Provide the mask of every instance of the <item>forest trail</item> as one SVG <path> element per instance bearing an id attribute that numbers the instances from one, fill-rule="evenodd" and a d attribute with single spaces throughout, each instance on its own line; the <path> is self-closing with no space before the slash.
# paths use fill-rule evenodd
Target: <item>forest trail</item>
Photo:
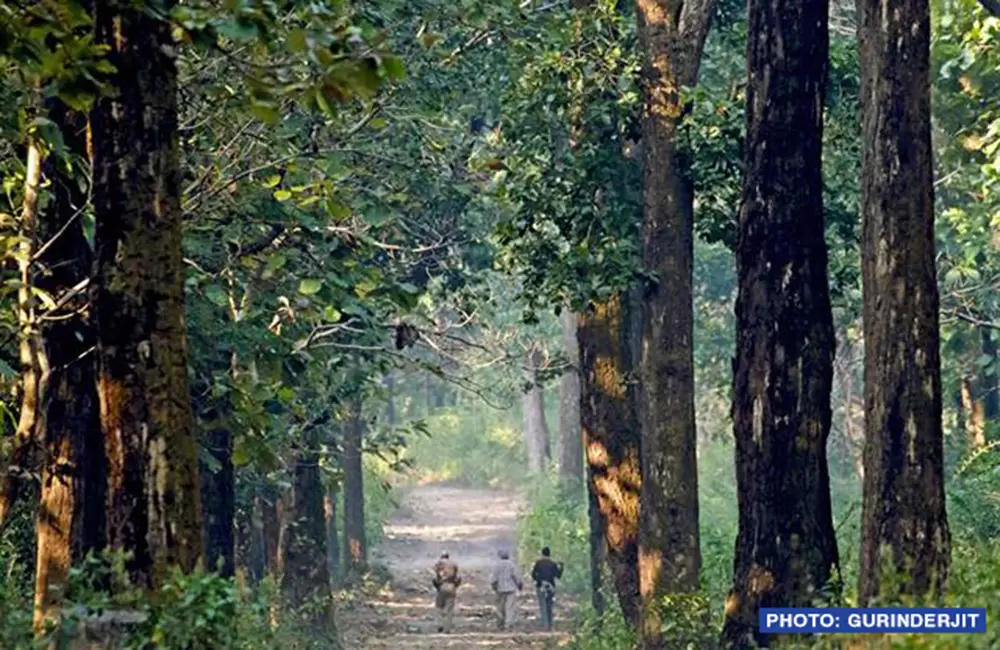
<path id="1" fill-rule="evenodd" d="M 392 588 L 370 598 L 357 610 L 346 615 L 342 621 L 346 648 L 368 650 L 408 650 L 437 649 L 476 650 L 490 648 L 537 650 L 565 646 L 568 641 L 574 603 L 564 596 L 556 598 L 555 630 L 547 633 L 540 628 L 533 586 L 526 575 L 525 589 L 518 601 L 518 619 L 512 631 L 497 631 L 489 580 L 490 570 L 500 547 L 516 552 L 516 517 L 524 503 L 515 493 L 435 485 L 414 487 L 405 494 L 396 513 L 387 526 L 385 539 L 373 554 L 372 560 L 387 567 L 392 576 Z M 450 634 L 438 634 L 431 569 L 442 550 L 447 550 L 458 565 L 463 581 L 458 593 L 453 630 Z M 535 558 L 515 558 L 527 575 Z"/>

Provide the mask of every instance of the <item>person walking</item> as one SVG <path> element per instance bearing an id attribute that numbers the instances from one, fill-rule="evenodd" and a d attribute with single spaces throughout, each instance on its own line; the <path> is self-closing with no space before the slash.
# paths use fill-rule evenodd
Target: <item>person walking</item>
<path id="1" fill-rule="evenodd" d="M 545 630 L 550 631 L 553 626 L 553 613 L 554 597 L 556 589 L 556 580 L 562 577 L 563 569 L 563 564 L 555 562 L 551 559 L 551 550 L 545 546 L 542 551 L 542 556 L 534 565 L 531 576 L 535 584 L 539 606 L 541 623 Z"/>
<path id="2" fill-rule="evenodd" d="M 511 560 L 508 551 L 502 550 L 498 552 L 499 560 L 492 572 L 490 580 L 491 586 L 497 597 L 496 604 L 498 619 L 498 626 L 500 630 L 509 630 L 515 621 L 517 593 L 523 589 L 523 582 L 521 578 L 520 571 L 516 564 Z"/>
<path id="3" fill-rule="evenodd" d="M 458 565 L 450 559 L 449 554 L 446 550 L 441 555 L 434 567 L 434 578 L 432 583 L 437 593 L 435 604 L 438 614 L 438 633 L 450 633 L 453 628 L 453 617 L 458 588 L 462 582 L 458 574 Z"/>

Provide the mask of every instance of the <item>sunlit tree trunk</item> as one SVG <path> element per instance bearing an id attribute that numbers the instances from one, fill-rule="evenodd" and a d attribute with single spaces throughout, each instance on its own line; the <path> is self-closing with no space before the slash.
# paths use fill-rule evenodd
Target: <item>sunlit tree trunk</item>
<path id="1" fill-rule="evenodd" d="M 111 83 L 118 94 L 100 100 L 92 113 L 93 159 L 93 200 L 96 219 L 96 259 L 93 300 L 97 324 L 101 421 L 108 457 L 109 538 L 112 547 L 133 553 L 126 566 L 135 584 L 154 587 L 164 580 L 171 565 L 192 571 L 203 553 L 200 515 L 198 449 L 190 400 L 187 357 L 181 229 L 176 57 L 170 23 L 144 8 L 115 0 L 98 0 L 93 4 L 97 42 L 108 47 L 108 60 L 117 68 Z"/>
<path id="2" fill-rule="evenodd" d="M 742 649 L 769 645 L 772 637 L 759 634 L 759 607 L 809 607 L 828 584 L 839 561 L 832 516 L 826 446 L 831 424 L 831 393 L 835 343 L 828 283 L 822 191 L 822 116 L 828 68 L 828 0 L 749 0 L 749 24 L 746 161 L 736 258 L 738 279 L 736 360 L 734 364 L 733 405 L 739 514 L 733 585 L 726 603 L 723 646 Z M 794 138 L 788 126 L 795 124 Z"/>
<path id="3" fill-rule="evenodd" d="M 42 272 L 38 274 L 37 287 L 49 295 L 58 307 L 39 315 L 41 348 L 49 366 L 41 409 L 43 413 L 40 505 L 37 522 L 37 553 L 35 589 L 35 628 L 40 633 L 66 590 L 70 568 L 90 552 L 104 546 L 104 460 L 95 377 L 94 336 L 85 286 L 90 274 L 91 252 L 83 233 L 81 216 L 87 203 L 86 192 L 79 186 L 84 173 L 80 161 L 86 153 L 86 120 L 81 114 L 70 111 L 59 100 L 46 101 L 47 117 L 61 129 L 66 151 L 74 157 L 72 170 L 65 171 L 66 161 L 57 161 L 50 155 L 41 167 L 52 197 L 39 212 L 37 264 Z"/>
<path id="4" fill-rule="evenodd" d="M 580 316 L 578 333 L 580 350 L 581 385 L 581 422 L 584 439 L 591 504 L 591 536 L 604 535 L 604 548 L 600 554 L 592 547 L 592 561 L 604 554 L 611 569 L 615 588 L 622 611 L 628 621 L 637 625 L 639 615 L 638 546 L 641 475 L 640 433 L 630 397 L 631 367 L 628 348 L 628 327 L 621 297 L 616 295 L 604 302 L 590 305 Z"/>
<path id="5" fill-rule="evenodd" d="M 644 201 L 642 247 L 644 267 L 656 273 L 659 279 L 646 288 L 642 301 L 645 307 L 640 361 L 643 464 L 643 479 L 639 566 L 643 616 L 641 639 L 643 649 L 665 648 L 668 642 L 663 638 L 663 595 L 699 589 L 700 555 L 694 395 L 693 323 L 693 185 L 677 139 L 683 107 L 680 87 L 697 83 L 700 60 L 715 0 L 636 0 L 638 32 L 643 64 L 642 150 L 644 157 Z"/>
<path id="6" fill-rule="evenodd" d="M 918 597 L 944 594 L 951 550 L 945 505 L 939 335 L 939 300 L 935 264 L 930 88 L 930 12 L 928 0 L 858 0 L 861 69 L 862 165 L 861 207 L 863 220 L 862 258 L 865 353 L 866 446 L 859 595 L 864 605 L 883 595 L 891 600 L 899 593 Z M 887 567 L 899 575 L 882 576 Z"/>

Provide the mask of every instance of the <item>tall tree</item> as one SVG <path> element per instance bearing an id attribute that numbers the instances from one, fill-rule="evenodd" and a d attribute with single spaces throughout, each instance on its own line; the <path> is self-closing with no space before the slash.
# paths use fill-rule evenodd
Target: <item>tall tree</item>
<path id="1" fill-rule="evenodd" d="M 558 471 L 561 482 L 568 487 L 579 487 L 583 479 L 583 446 L 580 423 L 580 389 L 579 356 L 577 330 L 578 315 L 565 308 L 560 315 L 563 349 L 567 357 L 568 365 L 561 376 L 559 396 L 559 434 L 560 442 Z"/>
<path id="2" fill-rule="evenodd" d="M 365 425 L 361 411 L 363 402 L 359 396 L 350 402 L 344 427 L 343 460 L 344 486 L 344 557 L 343 570 L 348 577 L 354 578 L 365 570 L 367 562 L 367 546 L 365 530 L 363 448 L 363 441 Z"/>
<path id="3" fill-rule="evenodd" d="M 643 481 L 639 568 L 643 609 L 642 643 L 644 648 L 663 648 L 661 596 L 673 592 L 691 592 L 699 589 L 700 555 L 694 390 L 693 323 L 693 276 L 694 207 L 693 184 L 678 136 L 683 109 L 682 89 L 696 84 L 715 0 L 636 0 L 640 50 L 642 54 L 642 148 L 644 159 L 643 264 L 659 278 L 645 288 L 641 344 Z"/>
<path id="4" fill-rule="evenodd" d="M 950 552 L 950 537 L 945 507 L 941 386 L 939 347 L 939 299 L 935 264 L 933 162 L 930 116 L 930 20 L 928 0 L 858 0 L 861 69 L 862 165 L 861 207 L 863 220 L 862 254 L 866 447 L 859 588 L 861 602 L 868 603 L 883 594 L 883 569 L 890 567 L 900 574 L 889 578 L 899 593 L 920 596 L 941 594 L 946 584 Z"/>
<path id="5" fill-rule="evenodd" d="M 544 395 L 539 376 L 544 360 L 544 356 L 542 350 L 537 342 L 531 341 L 525 351 L 524 364 L 525 384 L 522 395 L 523 424 L 529 472 L 536 475 L 545 474 L 551 458 L 551 449 L 549 431 L 544 408 Z"/>
<path id="6" fill-rule="evenodd" d="M 319 428 L 322 422 L 311 422 L 304 426 L 302 445 L 297 457 L 294 472 L 292 512 L 286 534 L 283 539 L 285 563 L 282 585 L 283 590 L 293 604 L 301 606 L 313 599 L 328 597 L 330 584 L 327 560 L 327 534 L 324 507 L 324 489 L 321 476 L 319 445 Z M 317 616 L 316 623 L 332 624 L 332 620 Z"/>
<path id="7" fill-rule="evenodd" d="M 728 648 L 767 646 L 769 637 L 759 634 L 758 608 L 809 606 L 828 582 L 839 561 L 832 518 L 826 448 L 831 422 L 830 400 L 835 343 L 828 283 L 823 204 L 822 155 L 823 109 L 828 72 L 828 0 L 751 0 L 748 5 L 748 71 L 746 160 L 736 257 L 739 288 L 736 305 L 737 331 L 733 408 L 739 512 L 732 592 L 727 601 L 723 640 Z"/>
<path id="8" fill-rule="evenodd" d="M 628 621 L 637 625 L 639 618 L 638 549 L 641 479 L 640 433 L 631 400 L 632 365 L 629 353 L 628 317 L 620 294 L 604 301 L 593 303 L 580 314 L 579 333 L 581 380 L 581 424 L 583 432 L 588 475 L 588 488 L 591 501 L 591 545 L 592 561 L 604 556 L 610 566 L 618 599 L 623 613 Z M 594 589 L 595 607 L 604 601 L 598 589 Z M 594 586 L 599 586 L 600 578 L 592 575 Z M 603 544 L 597 540 L 603 535 Z"/>
<path id="9" fill-rule="evenodd" d="M 91 115 L 93 151 L 93 201 L 96 218 L 95 242 L 96 254 L 93 301 L 96 317 L 101 421 L 108 457 L 109 540 L 112 546 L 133 552 L 127 567 L 135 583 L 155 587 L 172 564 L 191 571 L 202 554 L 197 443 L 190 400 L 187 357 L 181 229 L 176 52 L 169 20 L 158 11 L 170 9 L 171 1 L 155 9 L 119 0 L 97 0 L 94 4 L 96 41 L 108 48 L 107 58 L 117 70 L 110 81 L 115 93 L 100 100 Z"/>
<path id="10" fill-rule="evenodd" d="M 63 155 L 49 154 L 40 168 L 50 196 L 39 212 L 39 246 L 35 259 L 39 269 L 36 286 L 51 297 L 57 309 L 40 316 L 41 351 L 49 368 L 44 378 L 41 437 L 43 449 L 40 502 L 37 523 L 37 549 L 35 599 L 35 628 L 41 630 L 51 610 L 66 590 L 70 568 L 91 551 L 100 549 L 105 544 L 104 507 L 105 483 L 103 443 L 100 433 L 95 360 L 92 352 L 95 336 L 85 289 L 91 270 L 91 251 L 83 231 L 81 216 L 86 207 L 87 195 L 84 185 L 86 152 L 86 118 L 56 99 L 46 101 L 46 116 L 62 132 Z"/>

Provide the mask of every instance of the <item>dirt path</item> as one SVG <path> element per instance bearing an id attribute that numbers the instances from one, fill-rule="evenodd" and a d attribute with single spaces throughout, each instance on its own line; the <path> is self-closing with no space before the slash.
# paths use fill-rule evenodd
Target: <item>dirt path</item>
<path id="1" fill-rule="evenodd" d="M 386 540 L 373 554 L 373 560 L 386 566 L 394 577 L 391 590 L 369 599 L 360 611 L 346 617 L 344 629 L 347 648 L 413 650 L 429 648 L 474 650 L 490 648 L 537 650 L 565 645 L 572 616 L 572 604 L 565 598 L 556 598 L 556 631 L 542 632 L 537 619 L 537 604 L 529 580 L 519 600 L 518 620 L 512 632 L 497 631 L 492 607 L 493 597 L 488 585 L 490 569 L 499 548 L 515 551 L 516 516 L 523 503 L 513 495 L 494 491 L 438 486 L 420 486 L 408 492 L 386 530 Z M 449 634 L 437 633 L 430 568 L 445 548 L 458 565 L 464 581 L 458 593 L 455 615 L 455 629 Z M 517 558 L 526 574 L 534 558 Z M 357 617 L 362 613 L 366 620 L 361 625 Z"/>

